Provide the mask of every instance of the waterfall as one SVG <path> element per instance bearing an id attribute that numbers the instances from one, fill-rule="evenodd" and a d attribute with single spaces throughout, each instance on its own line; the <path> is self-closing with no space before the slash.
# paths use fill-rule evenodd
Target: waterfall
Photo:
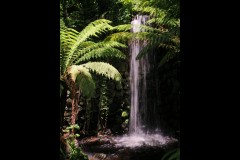
<path id="1" fill-rule="evenodd" d="M 147 92 L 147 85 L 146 78 L 149 67 L 148 59 L 147 55 L 140 59 L 141 60 L 136 60 L 136 57 L 141 49 L 146 45 L 146 42 L 145 42 L 138 40 L 133 40 L 130 45 L 131 60 L 130 61 L 130 75 L 131 97 L 131 103 L 130 120 L 130 124 L 129 128 L 130 134 L 136 133 L 138 134 L 143 132 L 143 118 L 140 113 L 142 112 L 140 111 L 146 111 L 147 105 L 147 96 L 145 95 Z M 131 23 L 133 25 L 132 30 L 132 32 L 140 32 L 141 30 L 140 25 L 145 23 L 149 18 L 149 16 L 141 15 L 136 15 L 134 19 Z M 141 102 L 139 101 L 141 98 Z"/>
<path id="2" fill-rule="evenodd" d="M 145 146 L 157 146 L 166 144 L 170 137 L 162 136 L 160 132 L 158 123 L 159 115 L 156 111 L 157 102 L 155 97 L 158 97 L 158 92 L 157 77 L 153 77 L 149 79 L 150 68 L 155 62 L 155 58 L 154 54 L 147 54 L 138 60 L 136 60 L 136 57 L 144 46 L 146 46 L 146 41 L 138 40 L 131 40 L 130 47 L 130 78 L 131 100 L 130 121 L 129 130 L 129 134 L 115 138 L 116 144 L 118 146 L 132 147 Z M 141 24 L 145 24 L 149 17 L 145 15 L 136 15 L 131 23 L 133 25 L 132 32 L 140 32 L 144 31 L 140 26 Z M 147 95 L 150 91 L 151 95 Z M 154 102 L 148 102 L 154 100 Z"/>

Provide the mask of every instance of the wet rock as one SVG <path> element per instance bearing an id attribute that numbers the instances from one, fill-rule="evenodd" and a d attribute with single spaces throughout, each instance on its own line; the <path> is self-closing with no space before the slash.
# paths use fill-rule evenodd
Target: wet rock
<path id="1" fill-rule="evenodd" d="M 97 153 L 105 154 L 104 155 L 105 160 L 158 160 L 167 152 L 177 147 L 178 147 L 178 145 L 177 141 L 169 140 L 166 144 L 157 146 L 152 146 L 144 145 L 144 144 L 141 146 L 133 148 L 127 147 L 120 147 L 116 145 L 115 146 L 116 142 L 113 141 L 115 140 L 112 140 L 108 142 L 109 143 L 93 145 L 85 147 L 84 148 L 85 151 L 92 154 Z M 111 139 L 111 137 L 107 137 L 110 139 Z"/>

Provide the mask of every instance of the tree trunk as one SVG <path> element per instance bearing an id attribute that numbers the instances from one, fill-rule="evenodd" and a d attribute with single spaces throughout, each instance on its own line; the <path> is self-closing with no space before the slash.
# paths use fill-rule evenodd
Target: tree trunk
<path id="1" fill-rule="evenodd" d="M 76 89 L 78 88 L 74 86 L 73 88 L 72 86 L 72 108 L 71 123 L 73 125 L 75 125 L 76 121 L 76 117 L 77 117 L 79 109 L 78 111 L 78 104 L 80 96 L 80 90 Z M 73 127 L 72 132 L 74 135 L 74 129 Z"/>
<path id="2" fill-rule="evenodd" d="M 63 127 L 64 117 L 64 115 L 66 104 L 67 92 L 67 88 L 66 84 L 62 84 L 63 86 L 62 94 L 60 98 L 60 129 L 64 128 Z"/>

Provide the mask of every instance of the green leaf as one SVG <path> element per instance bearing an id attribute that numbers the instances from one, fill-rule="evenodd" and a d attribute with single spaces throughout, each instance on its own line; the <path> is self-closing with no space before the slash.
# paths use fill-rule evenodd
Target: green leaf
<path id="1" fill-rule="evenodd" d="M 69 133 L 69 130 L 67 126 L 66 130 L 63 130 L 63 132 Z"/>
<path id="2" fill-rule="evenodd" d="M 124 118 L 128 116 L 128 113 L 125 111 L 123 111 L 121 116 Z"/>
<path id="3" fill-rule="evenodd" d="M 80 135 L 79 134 L 75 134 L 76 137 L 80 137 Z"/>
<path id="4" fill-rule="evenodd" d="M 161 159 L 162 160 L 180 160 L 180 149 L 178 148 L 176 148 L 166 153 Z"/>
<path id="5" fill-rule="evenodd" d="M 121 75 L 116 68 L 109 64 L 110 63 L 100 62 L 89 62 L 87 63 L 80 66 L 82 66 L 97 74 L 104 76 L 110 79 L 117 80 L 115 81 L 120 81 L 121 79 Z"/>

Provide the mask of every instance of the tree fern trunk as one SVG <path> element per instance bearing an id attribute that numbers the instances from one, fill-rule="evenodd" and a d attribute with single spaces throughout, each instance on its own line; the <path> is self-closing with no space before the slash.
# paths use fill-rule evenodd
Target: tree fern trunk
<path id="1" fill-rule="evenodd" d="M 107 92 L 108 92 L 107 87 L 107 79 L 104 77 L 101 83 L 100 91 L 99 108 L 98 119 L 98 123 L 97 128 L 98 126 L 98 131 L 100 131 L 105 132 L 107 127 L 107 122 L 109 106 L 109 102 Z"/>
<path id="2" fill-rule="evenodd" d="M 67 93 L 67 88 L 66 84 L 62 84 L 63 86 L 62 95 L 61 93 L 60 102 L 60 127 L 62 130 L 64 119 L 64 114 L 66 105 Z"/>
<path id="3" fill-rule="evenodd" d="M 72 108 L 71 123 L 73 125 L 75 125 L 76 121 L 76 118 L 78 114 L 78 103 L 80 94 L 81 93 L 76 91 L 78 90 L 77 87 L 73 86 L 72 89 Z M 73 126 L 72 133 L 74 133 L 74 128 Z"/>

